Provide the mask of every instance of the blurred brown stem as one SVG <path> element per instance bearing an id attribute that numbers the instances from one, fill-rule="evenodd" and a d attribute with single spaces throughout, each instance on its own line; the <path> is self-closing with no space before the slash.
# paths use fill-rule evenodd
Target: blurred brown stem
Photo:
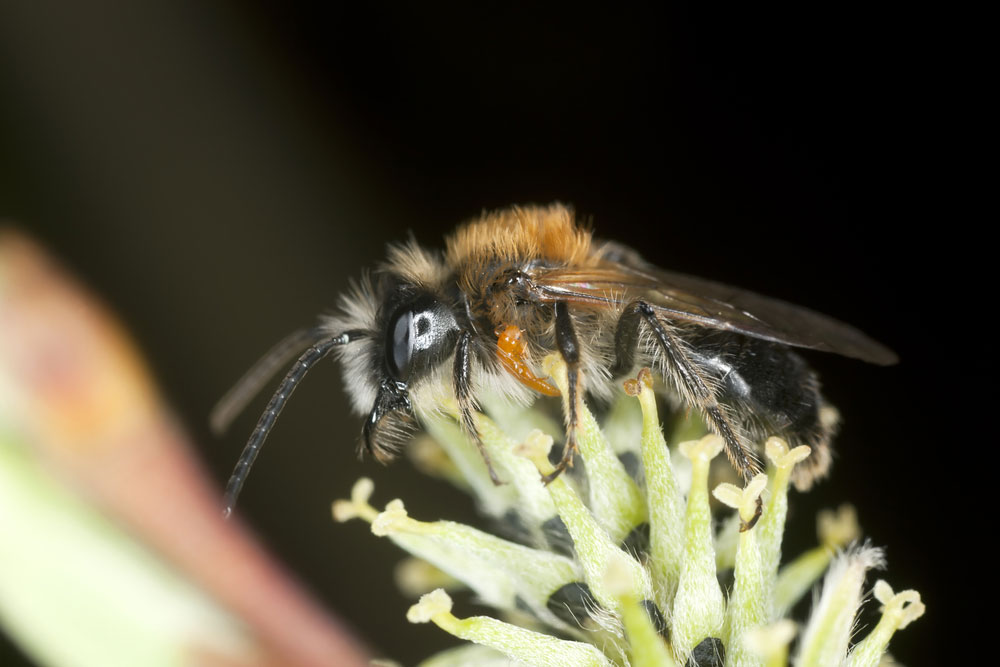
<path id="1" fill-rule="evenodd" d="M 0 230 L 0 365 L 15 387 L 14 427 L 64 483 L 78 491 L 244 622 L 259 644 L 254 664 L 295 665 L 362 665 L 368 663 L 369 651 L 289 577 L 238 521 L 222 520 L 220 495 L 206 477 L 193 453 L 194 449 L 158 393 L 137 351 L 116 321 L 31 241 L 12 230 Z"/>

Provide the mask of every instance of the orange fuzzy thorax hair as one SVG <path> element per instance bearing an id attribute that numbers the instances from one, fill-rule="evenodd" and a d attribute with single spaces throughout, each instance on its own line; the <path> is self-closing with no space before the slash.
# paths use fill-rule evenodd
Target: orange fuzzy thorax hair
<path id="1" fill-rule="evenodd" d="M 537 259 L 559 265 L 585 266 L 591 262 L 592 232 L 576 224 L 572 210 L 560 204 L 544 207 L 516 207 L 486 214 L 477 220 L 462 225 L 446 242 L 446 252 L 449 265 L 457 267 L 497 259 L 505 260 L 516 264 Z"/>

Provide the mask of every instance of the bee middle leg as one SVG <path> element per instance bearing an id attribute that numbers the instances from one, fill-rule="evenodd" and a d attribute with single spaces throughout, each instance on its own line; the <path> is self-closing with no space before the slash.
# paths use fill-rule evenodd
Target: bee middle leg
<path id="1" fill-rule="evenodd" d="M 470 346 L 472 335 L 468 331 L 464 331 L 460 334 L 456 347 L 453 371 L 453 379 L 454 391 L 459 408 L 460 420 L 462 428 L 474 441 L 487 467 L 491 481 L 496 485 L 503 484 L 498 476 L 475 423 L 475 416 L 476 406 L 471 384 L 471 353 Z"/>
<path id="2" fill-rule="evenodd" d="M 743 442 L 724 411 L 709 383 L 689 356 L 682 342 L 659 320 L 653 307 L 642 301 L 634 301 L 628 305 L 618 320 L 615 335 L 616 362 L 612 370 L 613 375 L 619 376 L 631 370 L 635 362 L 635 352 L 639 344 L 640 325 L 645 322 L 655 337 L 664 355 L 668 371 L 683 396 L 704 414 L 713 430 L 724 439 L 727 455 L 746 482 L 761 471 L 761 465 L 752 452 Z M 740 529 L 745 530 L 751 528 L 759 517 L 761 512 L 760 500 L 754 518 Z"/>
<path id="3" fill-rule="evenodd" d="M 563 302 L 556 302 L 555 307 L 555 334 L 557 346 L 566 365 L 568 386 L 567 399 L 567 419 L 566 436 L 561 459 L 550 474 L 543 476 L 543 481 L 547 484 L 553 481 L 568 467 L 572 467 L 573 457 L 577 450 L 576 435 L 579 418 L 578 406 L 579 402 L 581 378 L 580 373 L 580 345 L 568 306 Z"/>

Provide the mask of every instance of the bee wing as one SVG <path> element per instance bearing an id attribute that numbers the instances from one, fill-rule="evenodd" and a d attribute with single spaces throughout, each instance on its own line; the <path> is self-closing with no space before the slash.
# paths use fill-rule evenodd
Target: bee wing
<path id="1" fill-rule="evenodd" d="M 560 300 L 595 307 L 626 304 L 640 299 L 654 307 L 664 319 L 685 321 L 788 345 L 834 353 L 881 365 L 891 365 L 899 360 L 895 353 L 858 330 L 828 316 L 782 301 L 711 281 L 660 269 L 641 261 L 634 252 L 615 247 L 614 255 L 623 261 L 606 260 L 594 267 L 585 269 L 542 269 L 531 275 L 541 299 L 554 302 Z"/>

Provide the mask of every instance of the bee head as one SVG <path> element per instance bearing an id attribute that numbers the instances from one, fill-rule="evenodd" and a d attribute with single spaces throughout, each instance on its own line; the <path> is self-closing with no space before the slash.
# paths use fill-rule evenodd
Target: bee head
<path id="1" fill-rule="evenodd" d="M 442 297 L 429 288 L 411 283 L 390 275 L 383 275 L 376 286 L 366 278 L 341 302 L 343 315 L 325 323 L 328 330 L 363 329 L 369 334 L 355 346 L 346 346 L 338 351 L 344 369 L 345 381 L 356 411 L 368 414 L 362 432 L 361 449 L 383 462 L 390 460 L 408 435 L 412 421 L 411 389 L 434 374 L 454 351 L 459 332 L 455 315 Z"/>

